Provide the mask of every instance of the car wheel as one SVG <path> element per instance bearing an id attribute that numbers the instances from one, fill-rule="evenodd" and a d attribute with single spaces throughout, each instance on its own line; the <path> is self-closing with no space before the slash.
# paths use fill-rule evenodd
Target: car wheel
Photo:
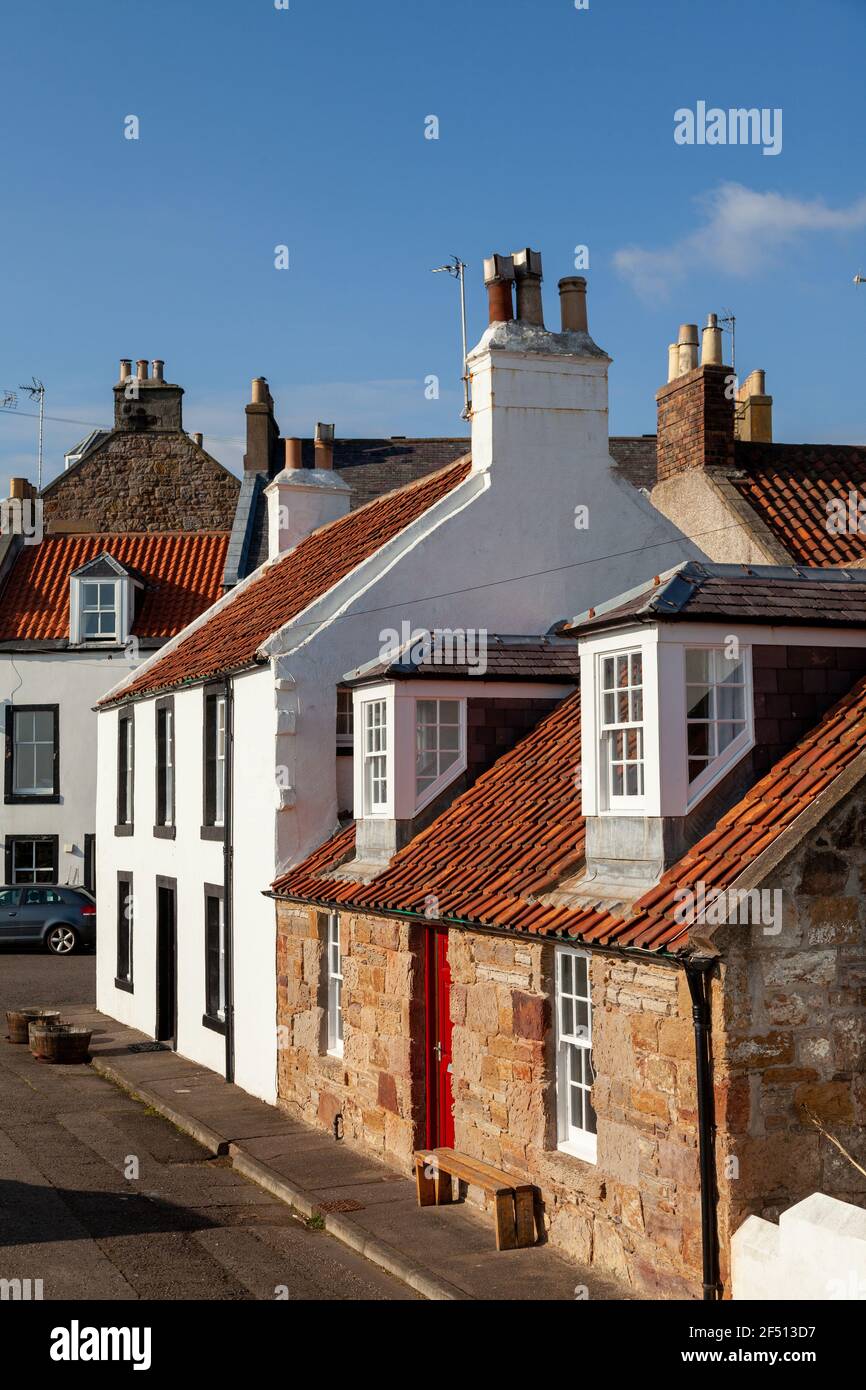
<path id="1" fill-rule="evenodd" d="M 78 943 L 77 933 L 72 927 L 64 925 L 57 925 L 50 930 L 46 938 L 47 947 L 50 952 L 59 955 L 70 954 L 75 950 Z"/>

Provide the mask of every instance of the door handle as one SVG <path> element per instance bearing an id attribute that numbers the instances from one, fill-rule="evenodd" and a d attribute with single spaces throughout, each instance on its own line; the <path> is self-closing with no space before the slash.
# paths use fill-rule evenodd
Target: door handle
<path id="1" fill-rule="evenodd" d="M 442 1060 L 442 1045 L 440 1041 L 438 1041 L 434 1044 L 433 1051 L 437 1061 L 441 1064 Z"/>

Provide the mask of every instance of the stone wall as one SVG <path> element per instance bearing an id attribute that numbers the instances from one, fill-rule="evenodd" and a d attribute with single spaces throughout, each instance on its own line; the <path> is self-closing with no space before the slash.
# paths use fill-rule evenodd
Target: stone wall
<path id="1" fill-rule="evenodd" d="M 424 1083 L 424 939 L 422 927 L 344 912 L 340 917 L 343 982 L 344 1056 L 328 1056 L 326 1033 L 327 982 L 325 949 L 326 915 L 301 906 L 278 903 L 277 963 L 279 1044 L 278 1059 L 278 1100 L 287 1111 L 332 1132 L 338 1116 L 345 1140 L 356 1143 L 408 1172 L 415 1143 L 423 1141 Z"/>
<path id="2" fill-rule="evenodd" d="M 111 533 L 168 530 L 197 531 L 201 530 L 230 531 L 240 488 L 239 480 L 182 432 L 114 432 L 105 443 L 43 490 L 43 515 L 48 532 L 66 522 L 84 529 Z"/>
<path id="3" fill-rule="evenodd" d="M 555 1031 L 552 1011 L 555 947 L 453 930 L 450 935 L 456 1148 L 525 1177 L 540 1187 L 543 1224 L 551 1243 L 576 1260 L 632 1285 L 641 1294 L 657 1297 L 697 1297 L 701 1281 L 694 1048 L 690 999 L 682 972 L 665 966 L 597 955 L 591 961 L 596 1081 L 593 1097 L 598 1119 L 598 1162 L 594 1165 L 557 1149 L 555 1086 Z"/>
<path id="4" fill-rule="evenodd" d="M 776 935 L 759 925 L 725 928 L 725 1010 L 715 1040 L 719 1127 L 718 1158 L 722 1247 L 749 1214 L 776 1221 L 783 1210 L 817 1191 L 861 1206 L 866 1205 L 866 1180 L 805 1117 L 809 1110 L 863 1165 L 863 1127 L 866 1122 L 866 814 L 861 793 L 853 792 L 762 885 L 767 892 L 782 892 L 782 926 Z"/>

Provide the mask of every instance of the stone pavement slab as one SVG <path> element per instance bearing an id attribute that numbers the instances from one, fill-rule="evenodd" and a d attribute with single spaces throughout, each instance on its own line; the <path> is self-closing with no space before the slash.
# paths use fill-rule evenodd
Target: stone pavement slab
<path id="1" fill-rule="evenodd" d="M 215 1154 L 229 1155 L 233 1168 L 308 1217 L 319 1216 L 328 1232 L 432 1300 L 574 1300 L 584 1288 L 592 1299 L 630 1299 L 629 1291 L 589 1273 L 543 1244 L 527 1249 L 497 1253 L 492 1221 L 463 1202 L 440 1208 L 418 1208 L 413 1181 L 371 1157 L 260 1101 L 173 1052 L 133 1053 L 129 1046 L 146 1038 L 83 1006 L 68 1010 L 93 1026 L 93 1068 L 133 1093 Z"/>

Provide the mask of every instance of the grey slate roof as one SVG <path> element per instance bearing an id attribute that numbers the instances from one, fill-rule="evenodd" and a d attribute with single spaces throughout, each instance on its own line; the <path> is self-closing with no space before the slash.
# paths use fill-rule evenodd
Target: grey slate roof
<path id="1" fill-rule="evenodd" d="M 689 561 L 637 588 L 574 618 L 564 631 L 582 634 L 602 629 L 638 623 L 699 619 L 824 627 L 829 626 L 866 627 L 866 571 L 861 569 L 817 568 L 802 566 L 731 565 Z"/>
<path id="2" fill-rule="evenodd" d="M 460 630 L 456 628 L 452 639 L 446 630 L 437 643 L 435 630 L 430 649 L 425 652 L 413 651 L 413 643 L 406 644 L 393 660 L 373 660 L 345 675 L 344 684 L 362 684 L 381 679 L 462 679 L 467 677 L 493 681 L 529 681 L 567 684 L 579 682 L 579 654 L 575 642 L 554 636 L 522 636 L 487 634 L 483 644 L 479 645 L 480 634 L 473 633 L 466 652 L 460 645 Z M 457 663 L 447 659 L 454 653 L 473 657 L 481 653 L 487 662 L 483 674 L 471 662 Z"/>

